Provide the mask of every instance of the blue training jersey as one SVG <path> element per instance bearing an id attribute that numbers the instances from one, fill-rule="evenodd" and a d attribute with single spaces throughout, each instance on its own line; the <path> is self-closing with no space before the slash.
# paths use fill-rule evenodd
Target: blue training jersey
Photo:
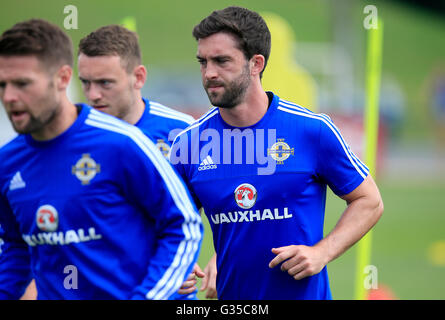
<path id="1" fill-rule="evenodd" d="M 190 125 L 195 119 L 189 115 L 167 107 L 159 103 L 143 98 L 145 105 L 145 109 L 143 114 L 135 126 L 139 128 L 151 138 L 158 148 L 167 159 L 169 153 L 171 144 L 177 133 L 178 133 Z"/>
<path id="2" fill-rule="evenodd" d="M 36 141 L 29 135 L 20 135 L 0 150 L 0 299 L 15 299 L 20 297 L 32 276 L 36 279 L 38 299 L 169 299 L 179 288 L 197 260 L 202 234 L 202 226 L 200 218 L 181 179 L 151 141 L 139 129 L 113 117 L 97 111 L 86 105 L 78 105 L 80 112 L 72 126 L 60 135 L 50 141 Z"/>
<path id="3" fill-rule="evenodd" d="M 173 109 L 167 107 L 159 103 L 143 98 L 145 106 L 144 112 L 141 117 L 137 122 L 135 126 L 142 130 L 155 144 L 155 145 L 167 159 L 170 151 L 171 143 L 176 135 L 191 124 L 195 119 L 191 116 Z M 177 300 L 197 300 L 196 291 L 187 295 L 176 293 L 172 296 L 172 299 Z"/>
<path id="4" fill-rule="evenodd" d="M 286 101 L 269 92 L 270 105 L 266 113 L 260 121 L 250 127 L 236 128 L 229 125 L 222 119 L 218 108 L 213 108 L 175 138 L 171 151 L 170 159 L 184 179 L 198 206 L 203 207 L 212 228 L 214 245 L 217 256 L 217 290 L 219 299 L 332 299 L 326 267 L 318 274 L 296 281 L 287 272 L 280 271 L 280 266 L 270 269 L 268 265 L 275 256 L 270 249 L 291 245 L 302 245 L 313 246 L 323 238 L 326 193 L 328 185 L 338 196 L 348 194 L 359 186 L 368 174 L 368 169 L 353 153 L 329 117 L 323 114 L 316 114 L 307 109 Z"/>

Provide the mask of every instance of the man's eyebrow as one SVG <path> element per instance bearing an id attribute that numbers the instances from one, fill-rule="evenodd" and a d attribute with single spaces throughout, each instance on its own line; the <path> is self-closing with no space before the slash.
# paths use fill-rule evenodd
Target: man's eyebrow
<path id="1" fill-rule="evenodd" d="M 31 79 L 24 77 L 19 77 L 21 78 L 16 78 L 11 80 L 10 82 L 14 83 L 25 82 L 30 82 L 31 80 Z"/>
<path id="2" fill-rule="evenodd" d="M 96 82 L 107 81 L 112 82 L 115 80 L 111 78 L 105 78 L 107 77 L 102 78 L 92 79 L 86 79 L 80 76 L 79 75 L 79 80 L 81 81 Z"/>
<path id="3" fill-rule="evenodd" d="M 211 58 L 214 60 L 229 59 L 231 59 L 231 56 L 227 55 L 218 55 Z"/>
<path id="4" fill-rule="evenodd" d="M 206 59 L 214 60 L 227 59 L 231 59 L 231 56 L 227 55 L 218 55 L 207 58 L 202 57 L 198 55 L 195 57 L 199 60 L 208 60 Z"/>

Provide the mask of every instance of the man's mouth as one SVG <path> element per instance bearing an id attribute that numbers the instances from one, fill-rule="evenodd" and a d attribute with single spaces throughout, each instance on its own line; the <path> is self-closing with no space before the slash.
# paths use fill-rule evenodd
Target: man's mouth
<path id="1" fill-rule="evenodd" d="M 222 86 L 212 86 L 207 88 L 209 89 L 207 90 L 212 91 L 216 91 L 223 88 Z"/>
<path id="2" fill-rule="evenodd" d="M 207 90 L 210 91 L 216 91 L 221 89 L 224 88 L 223 84 L 215 83 L 213 84 L 208 84 L 207 86 Z"/>
<path id="3" fill-rule="evenodd" d="M 108 107 L 107 105 L 93 105 L 94 109 L 101 110 L 102 110 Z"/>
<path id="4" fill-rule="evenodd" d="M 14 122 L 22 120 L 26 116 L 27 112 L 25 111 L 13 111 L 9 114 L 11 115 L 11 120 Z"/>

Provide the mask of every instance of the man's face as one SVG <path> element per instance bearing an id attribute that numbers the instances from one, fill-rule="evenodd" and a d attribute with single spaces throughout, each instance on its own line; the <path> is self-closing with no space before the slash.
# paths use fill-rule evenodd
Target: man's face
<path id="1" fill-rule="evenodd" d="M 40 132 L 50 124 L 60 110 L 60 101 L 55 82 L 55 77 L 46 70 L 47 68 L 34 56 L 0 56 L 0 99 L 4 106 L 8 116 L 14 129 L 18 133 L 33 133 Z"/>
<path id="2" fill-rule="evenodd" d="M 82 83 L 82 88 L 89 104 L 98 110 L 105 112 L 121 119 L 125 120 L 129 114 L 132 106 L 136 103 L 134 84 L 135 80 L 133 74 L 129 74 L 123 65 L 120 57 L 116 55 L 108 56 L 95 56 L 91 57 L 81 53 L 78 59 L 78 69 L 79 77 Z"/>
<path id="3" fill-rule="evenodd" d="M 249 63 L 246 59 L 242 51 L 238 48 L 234 36 L 227 33 L 216 33 L 198 41 L 198 50 L 197 57 L 201 67 L 202 82 L 211 103 L 215 106 L 223 108 L 232 108 L 239 104 L 243 101 L 246 91 L 250 84 L 251 79 Z"/>

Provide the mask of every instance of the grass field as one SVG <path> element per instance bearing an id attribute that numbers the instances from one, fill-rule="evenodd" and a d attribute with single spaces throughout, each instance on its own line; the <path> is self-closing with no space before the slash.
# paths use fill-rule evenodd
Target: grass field
<path id="1" fill-rule="evenodd" d="M 445 299 L 445 265 L 439 266 L 434 266 L 428 256 L 429 247 L 435 242 L 445 240 L 445 217 L 444 213 L 445 201 L 445 182 L 432 183 L 408 181 L 389 182 L 381 181 L 380 187 L 385 206 L 385 212 L 375 228 L 373 234 L 372 264 L 378 268 L 379 282 L 383 283 L 392 288 L 396 296 L 401 299 Z M 353 247 L 347 254 L 335 261 L 328 267 L 331 275 L 331 281 L 334 298 L 343 299 L 349 299 L 353 297 L 353 279 L 350 275 L 355 274 L 355 251 Z M 326 230 L 335 223 L 337 217 L 335 213 L 341 210 L 342 203 L 330 196 Z"/>
<path id="2" fill-rule="evenodd" d="M 384 201 L 385 209 L 383 216 L 373 230 L 372 253 L 371 263 L 377 267 L 378 273 L 378 282 L 390 287 L 398 299 L 445 299 L 445 262 L 442 258 L 443 265 L 434 265 L 429 256 L 429 251 L 432 244 L 438 241 L 445 241 L 445 182 L 420 182 L 414 181 L 383 181 L 378 183 Z M 332 293 L 334 299 L 354 299 L 354 290 L 356 247 L 354 246 L 342 256 L 328 265 Z M 325 235 L 332 229 L 344 209 L 344 202 L 329 191 L 325 227 Z M 213 251 L 208 224 L 206 220 L 206 232 L 199 263 L 204 267 Z M 198 297 L 203 299 L 204 295 L 199 292 Z"/>

